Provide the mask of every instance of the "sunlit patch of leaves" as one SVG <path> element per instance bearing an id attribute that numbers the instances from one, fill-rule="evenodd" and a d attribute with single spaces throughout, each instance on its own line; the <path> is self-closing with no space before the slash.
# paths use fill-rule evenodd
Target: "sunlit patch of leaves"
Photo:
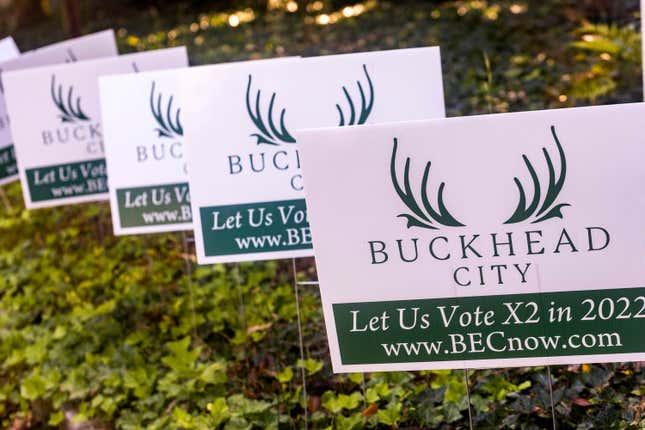
<path id="1" fill-rule="evenodd" d="M 591 101 L 593 103 L 603 96 L 611 96 L 619 87 L 628 88 L 638 87 L 638 80 L 641 76 L 641 32 L 634 27 L 601 24 L 597 25 L 586 24 L 575 33 L 580 39 L 570 44 L 578 62 L 586 66 L 584 70 L 573 75 L 569 94 L 574 98 Z"/>

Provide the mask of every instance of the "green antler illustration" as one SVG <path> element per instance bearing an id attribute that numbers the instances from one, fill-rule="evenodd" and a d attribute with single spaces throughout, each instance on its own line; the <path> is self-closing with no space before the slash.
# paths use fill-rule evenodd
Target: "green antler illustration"
<path id="1" fill-rule="evenodd" d="M 71 48 L 68 48 L 67 50 L 67 54 L 68 54 L 65 60 L 66 63 L 74 62 L 78 61 L 77 58 Z"/>
<path id="2" fill-rule="evenodd" d="M 246 103 L 247 111 L 251 119 L 259 131 L 259 132 L 250 135 L 257 138 L 257 144 L 263 144 L 278 145 L 281 143 L 296 143 L 295 139 L 285 127 L 285 118 L 286 108 L 282 109 L 280 115 L 280 130 L 277 129 L 273 120 L 273 109 L 276 96 L 275 91 L 271 97 L 268 109 L 268 129 L 262 117 L 260 106 L 261 90 L 257 90 L 255 101 L 254 113 L 251 104 L 250 95 L 252 78 L 249 74 L 246 92 Z"/>
<path id="3" fill-rule="evenodd" d="M 346 123 L 345 116 L 340 105 L 336 104 L 339 115 L 339 126 L 350 125 L 360 125 L 365 123 L 369 116 L 373 107 L 374 99 L 374 88 L 365 64 L 363 64 L 364 73 L 367 79 L 369 91 L 369 101 L 366 101 L 366 94 L 360 81 L 356 81 L 359 90 L 361 101 L 360 113 L 358 119 L 356 117 L 356 109 L 352 99 L 347 89 L 344 85 L 342 89 L 349 106 L 350 114 Z"/>
<path id="4" fill-rule="evenodd" d="M 73 85 L 68 88 L 66 100 L 63 95 L 63 86 L 61 85 L 56 86 L 56 79 L 55 75 L 52 75 L 51 84 L 51 96 L 54 103 L 60 112 L 60 117 L 62 122 L 74 122 L 78 120 L 82 121 L 86 121 L 90 119 L 83 111 L 80 104 L 81 102 L 81 98 L 77 96 L 74 100 L 73 89 Z"/>
<path id="5" fill-rule="evenodd" d="M 418 227 L 436 230 L 440 228 L 439 226 L 458 227 L 465 226 L 452 216 L 444 204 L 443 195 L 445 187 L 445 182 L 441 183 L 438 189 L 438 211 L 433 207 L 427 194 L 428 188 L 428 184 L 431 162 L 427 163 L 425 168 L 421 185 L 421 193 L 422 207 L 417 203 L 410 185 L 410 156 L 406 160 L 404 170 L 403 189 L 398 181 L 396 170 L 396 155 L 398 147 L 398 139 L 394 137 L 394 143 L 390 166 L 390 172 L 393 185 L 399 197 L 413 214 L 401 214 L 397 216 L 407 220 L 407 227 Z"/>
<path id="6" fill-rule="evenodd" d="M 527 195 L 521 182 L 516 176 L 514 180 L 519 192 L 519 200 L 518 205 L 514 213 L 504 224 L 512 224 L 525 221 L 532 217 L 536 218 L 530 223 L 538 223 L 553 218 L 563 219 L 562 208 L 571 205 L 567 203 L 554 204 L 563 188 L 566 176 L 567 166 L 565 154 L 559 139 L 556 133 L 555 126 L 551 126 L 551 133 L 557 147 L 559 153 L 561 166 L 560 173 L 557 179 L 553 162 L 546 148 L 542 148 L 547 165 L 549 174 L 549 178 L 547 191 L 544 200 L 540 207 L 541 193 L 541 186 L 540 181 L 535 169 L 526 155 L 522 156 L 525 164 L 530 174 L 534 190 L 531 202 L 527 207 Z"/>
<path id="7" fill-rule="evenodd" d="M 154 130 L 158 132 L 158 137 L 163 137 L 170 138 L 183 136 L 183 128 L 181 124 L 180 117 L 181 108 L 178 108 L 174 113 L 172 108 L 174 96 L 171 95 L 165 110 L 165 118 L 162 108 L 162 103 L 163 95 L 160 93 L 155 95 L 156 82 L 153 80 L 150 95 L 150 106 L 151 112 L 155 119 L 159 127 Z"/>

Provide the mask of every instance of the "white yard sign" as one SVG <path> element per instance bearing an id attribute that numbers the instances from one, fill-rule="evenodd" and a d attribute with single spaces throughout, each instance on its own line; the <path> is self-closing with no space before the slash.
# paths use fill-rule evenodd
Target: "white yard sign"
<path id="1" fill-rule="evenodd" d="M 356 125 L 386 121 L 444 117 L 444 105 L 439 48 L 412 49 L 308 58 L 261 61 L 195 68 L 182 73 L 182 86 L 186 104 L 185 137 L 188 148 L 188 164 L 198 260 L 201 264 L 296 257 L 313 255 L 305 205 L 298 147 L 294 133 L 296 129 L 315 127 Z"/>
<path id="2" fill-rule="evenodd" d="M 118 55 L 116 43 L 113 31 L 109 30 L 57 43 L 24 53 L 20 57 L 0 63 L 0 79 L 4 79 L 1 73 L 5 72 L 36 67 L 105 57 L 112 57 Z M 18 179 L 18 171 L 12 137 L 10 130 L 4 94 L 4 86 L 0 83 L 0 186 Z M 4 42 L 1 49 L 6 53 L 5 49 L 11 51 L 11 43 Z"/>
<path id="3" fill-rule="evenodd" d="M 7 37 L 0 40 L 0 62 L 1 62 L 13 59 L 19 56 L 20 52 L 13 38 L 11 37 Z"/>
<path id="4" fill-rule="evenodd" d="M 523 366 L 550 364 L 645 360 L 645 168 L 645 145 L 641 126 L 645 104 L 622 105 L 480 116 L 342 129 L 312 130 L 298 133 L 319 279 L 334 371 L 341 372 Z"/>
<path id="5" fill-rule="evenodd" d="M 179 90 L 177 70 L 164 71 L 102 77 L 100 83 L 101 106 L 107 167 L 109 176 L 110 199 L 114 231 L 118 235 L 162 232 L 193 229 L 183 142 L 183 124 L 184 114 Z M 176 67 L 188 67 L 188 58 L 178 59 Z"/>
<path id="6" fill-rule="evenodd" d="M 98 78 L 103 75 L 163 69 L 176 66 L 185 62 L 185 47 L 145 52 L 95 60 L 9 72 L 4 74 L 6 98 L 26 207 L 34 208 L 108 199 L 100 112 Z"/>

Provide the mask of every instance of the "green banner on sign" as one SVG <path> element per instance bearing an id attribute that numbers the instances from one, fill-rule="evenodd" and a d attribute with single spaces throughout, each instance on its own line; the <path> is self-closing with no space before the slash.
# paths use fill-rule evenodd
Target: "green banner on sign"
<path id="1" fill-rule="evenodd" d="M 108 192 L 106 167 L 104 158 L 80 162 L 34 168 L 26 170 L 27 179 L 32 201 L 37 202 L 75 197 Z"/>
<path id="2" fill-rule="evenodd" d="M 200 211 L 202 231 L 206 256 L 215 256 L 231 254 L 243 254 L 251 252 L 271 252 L 275 251 L 308 249 L 312 247 L 309 225 L 306 215 L 305 199 L 291 200 L 237 205 L 202 207 Z"/>
<path id="3" fill-rule="evenodd" d="M 192 217 L 188 184 L 184 183 L 162 185 L 121 189 L 116 189 L 121 227 L 135 227 L 192 222 Z"/>
<path id="4" fill-rule="evenodd" d="M 611 354 L 645 352 L 645 337 L 642 332 L 645 316 L 645 288 L 601 290 L 434 299 L 360 303 L 334 304 L 333 309 L 340 349 L 342 364 L 372 364 L 513 358 Z"/>
<path id="5" fill-rule="evenodd" d="M 18 172 L 14 149 L 13 144 L 4 148 L 0 149 L 0 180 L 16 175 Z"/>

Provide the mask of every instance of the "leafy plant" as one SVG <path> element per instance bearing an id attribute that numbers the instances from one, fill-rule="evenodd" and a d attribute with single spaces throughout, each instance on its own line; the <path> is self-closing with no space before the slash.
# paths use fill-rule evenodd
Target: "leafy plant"
<path id="1" fill-rule="evenodd" d="M 549 173 L 548 188 L 542 206 L 538 209 L 541 199 L 541 187 L 540 180 L 536 171 L 529 159 L 525 154 L 522 157 L 531 177 L 533 185 L 533 195 L 531 203 L 527 206 L 527 202 L 526 193 L 521 181 L 515 176 L 514 180 L 519 192 L 519 200 L 518 205 L 514 213 L 504 224 L 510 224 L 522 222 L 534 217 L 533 223 L 538 223 L 553 218 L 563 219 L 562 208 L 571 205 L 567 203 L 554 204 L 563 188 L 566 177 L 567 169 L 566 158 L 562 146 L 556 133 L 555 127 L 551 126 L 550 130 L 557 147 L 560 159 L 560 171 L 557 180 L 553 161 L 546 148 L 542 149 Z"/>
<path id="2" fill-rule="evenodd" d="M 50 89 L 52 100 L 60 112 L 59 116 L 62 122 L 88 121 L 90 119 L 83 111 L 81 107 L 81 98 L 79 96 L 74 99 L 73 91 L 74 87 L 70 86 L 67 92 L 67 97 L 64 99 L 63 88 L 63 84 L 56 86 L 56 76 L 52 74 L 51 83 L 51 87 Z"/>
<path id="3" fill-rule="evenodd" d="M 642 78 L 640 69 L 642 52 L 641 47 L 641 32 L 633 26 L 618 26 L 614 24 L 585 24 L 575 33 L 580 39 L 569 45 L 576 51 L 580 63 L 585 66 L 584 70 L 573 75 L 569 92 L 573 98 L 595 102 L 601 97 L 609 96 L 619 88 L 632 89 Z"/>
<path id="4" fill-rule="evenodd" d="M 450 213 L 446 207 L 444 201 L 443 194 L 445 187 L 445 181 L 440 184 L 438 190 L 438 210 L 435 210 L 428 196 L 428 185 L 431 162 L 427 162 L 424 172 L 421 184 L 421 194 L 422 204 L 425 212 L 417 202 L 410 184 L 410 157 L 407 157 L 404 169 L 404 176 L 403 188 L 399 183 L 396 170 L 396 155 L 398 147 L 398 139 L 394 137 L 394 142 L 390 166 L 390 172 L 393 185 L 398 195 L 403 202 L 413 214 L 401 214 L 397 216 L 407 220 L 407 227 L 418 227 L 436 230 L 441 226 L 459 227 L 464 225 L 455 219 Z"/>
<path id="5" fill-rule="evenodd" d="M 171 95 L 164 110 L 163 108 L 162 101 L 163 97 L 162 93 L 155 95 L 156 82 L 153 80 L 150 93 L 150 106 L 151 112 L 159 126 L 154 130 L 158 132 L 158 137 L 175 138 L 183 136 L 183 128 L 180 119 L 181 108 L 177 108 L 173 113 L 173 102 L 174 96 Z"/>
<path id="6" fill-rule="evenodd" d="M 34 211 L 24 210 L 19 183 L 0 188 L 0 429 L 90 428 L 122 430 L 299 429 L 305 427 L 304 407 L 308 407 L 308 429 L 408 429 L 451 430 L 468 428 L 468 405 L 463 371 L 397 372 L 341 375 L 332 373 L 317 288 L 303 288 L 300 296 L 305 360 L 301 362 L 290 261 L 271 261 L 233 265 L 195 266 L 179 234 L 112 237 L 108 205 L 89 204 Z M 251 9 L 206 8 L 182 0 L 161 9 L 132 2 L 80 2 L 93 10 L 83 32 L 118 24 L 119 52 L 188 45 L 192 65 L 290 55 L 312 55 L 440 44 L 448 116 L 550 108 L 585 102 L 641 102 L 641 59 L 603 60 L 601 54 L 570 46 L 585 18 L 578 0 L 531 2 L 513 0 L 398 2 L 364 1 L 366 12 L 323 25 L 316 24 L 315 18 L 325 12 L 331 19 L 359 9 L 356 4 L 324 1 L 321 12 L 300 1 L 297 13 L 267 11 L 265 2 Z M 551 366 L 557 426 L 559 430 L 600 429 L 634 430 L 645 428 L 645 365 L 638 363 Z M 545 367 L 469 370 L 474 427 L 480 429 L 528 430 L 552 428 L 549 383 Z M 65 37 L 56 18 L 49 18 L 13 31 L 19 46 L 30 49 Z M 612 62 L 611 75 L 615 87 L 592 99 L 595 82 L 587 93 L 583 85 L 571 92 L 572 84 L 584 83 L 592 66 Z M 361 398 L 357 407 L 333 413 L 321 401 L 342 396 Z M 311 259 L 297 261 L 301 279 L 317 279 Z M 636 33 L 638 17 L 622 14 L 618 23 Z M 305 368 L 308 404 L 303 404 L 301 380 L 294 370 Z M 482 66 L 482 52 L 487 52 L 491 67 Z M 229 25 L 233 16 L 240 19 L 238 26 Z"/>
<path id="7" fill-rule="evenodd" d="M 252 76 L 249 74 L 246 92 L 246 104 L 248 115 L 260 132 L 250 135 L 257 138 L 257 144 L 263 144 L 278 145 L 281 143 L 295 143 L 296 141 L 286 128 L 285 123 L 285 118 L 286 108 L 282 109 L 280 115 L 280 130 L 277 129 L 273 119 L 273 111 L 276 95 L 275 91 L 271 96 L 268 108 L 268 128 L 265 124 L 262 115 L 260 103 L 261 97 L 261 90 L 257 90 L 255 100 L 255 106 L 253 111 L 251 104 L 251 92 Z"/>
<path id="8" fill-rule="evenodd" d="M 363 70 L 368 83 L 369 93 L 369 101 L 366 100 L 366 95 L 361 82 L 357 80 L 356 83 L 359 90 L 361 102 L 359 115 L 356 119 L 356 109 L 352 99 L 347 89 L 344 85 L 342 89 L 348 104 L 350 111 L 348 120 L 346 122 L 343 110 L 339 104 L 335 104 L 339 115 L 339 126 L 352 125 L 360 125 L 366 122 L 372 110 L 374 101 L 374 88 L 365 64 L 363 64 Z"/>

